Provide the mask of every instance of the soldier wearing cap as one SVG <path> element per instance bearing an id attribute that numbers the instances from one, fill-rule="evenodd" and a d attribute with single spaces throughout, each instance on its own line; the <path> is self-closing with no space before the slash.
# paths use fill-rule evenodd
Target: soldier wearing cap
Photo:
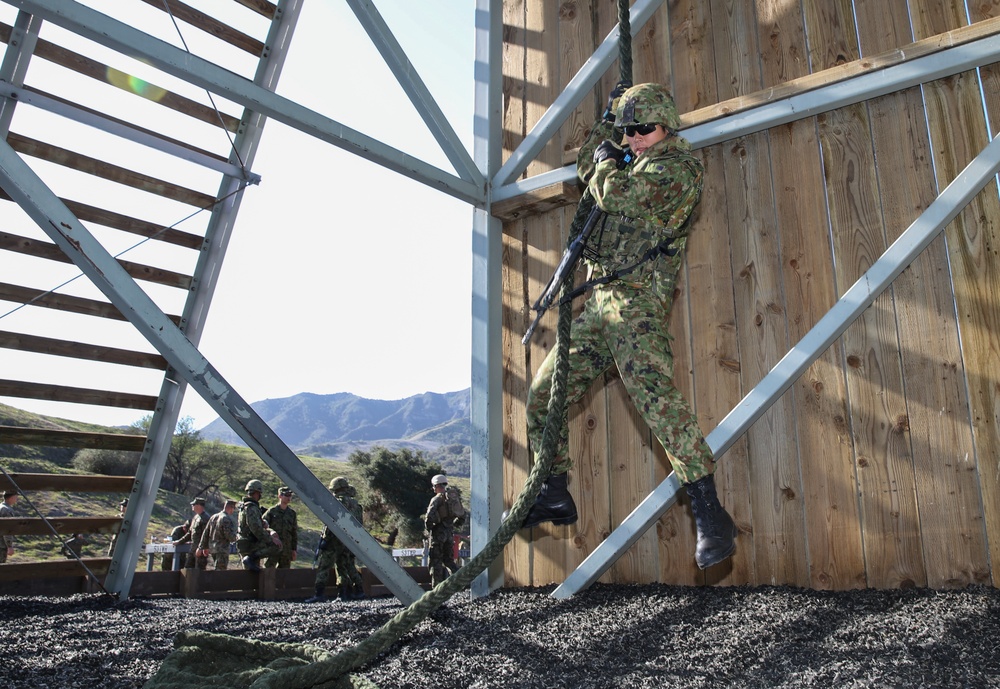
<path id="1" fill-rule="evenodd" d="M 210 518 L 201 540 L 198 545 L 201 556 L 212 559 L 214 569 L 218 571 L 227 570 L 231 545 L 237 541 L 237 526 L 232 517 L 237 504 L 235 500 L 226 500 L 223 510 L 217 513 Z"/>
<path id="2" fill-rule="evenodd" d="M 13 508 L 16 506 L 19 495 L 17 491 L 4 491 L 2 504 L 0 504 L 0 518 L 13 518 L 17 516 Z M 0 537 L 0 564 L 5 563 L 9 557 L 14 554 L 14 549 L 15 539 L 13 535 L 4 535 Z"/>
<path id="3" fill-rule="evenodd" d="M 267 559 L 264 567 L 290 568 L 292 563 L 297 557 L 298 535 L 297 515 L 295 510 L 289 506 L 294 493 L 288 486 L 281 486 L 278 490 L 278 503 L 267 510 L 263 516 L 264 520 L 273 531 L 277 533 L 282 545 L 280 553 Z"/>
<path id="4" fill-rule="evenodd" d="M 615 366 L 631 399 L 665 450 L 678 480 L 686 486 L 697 530 L 696 563 L 701 570 L 726 560 L 734 551 L 737 528 L 717 497 L 714 480 L 715 460 L 690 406 L 674 383 L 669 316 L 694 210 L 700 199 L 703 185 L 703 163 L 691 153 L 691 144 L 679 135 L 680 122 L 674 99 L 663 85 L 652 83 L 634 85 L 619 83 L 611 93 L 607 108 L 579 152 L 576 170 L 602 214 L 585 254 L 590 272 L 588 283 L 592 288 L 581 315 L 573 321 L 566 398 L 568 405 L 580 399 L 598 378 Z M 564 422 L 551 471 L 522 527 L 527 528 L 547 521 L 563 526 L 577 522 L 577 509 L 568 488 L 568 472 L 573 463 L 568 454 L 568 431 Z M 526 404 L 529 442 L 535 453 L 540 452 L 557 352 L 553 347 L 533 379 Z"/>
<path id="5" fill-rule="evenodd" d="M 278 555 L 282 549 L 276 533 L 269 529 L 264 522 L 259 503 L 263 490 L 262 481 L 254 479 L 246 484 L 244 497 L 240 507 L 238 526 L 237 548 L 242 557 L 242 564 L 245 570 L 260 571 L 260 560 Z"/>
<path id="6" fill-rule="evenodd" d="M 201 554 L 199 547 L 209 521 L 209 516 L 206 512 L 206 500 L 202 497 L 196 497 L 190 502 L 194 515 L 190 522 L 190 537 L 191 549 L 187 555 L 185 568 L 197 568 L 203 570 L 207 568 L 208 558 Z"/>

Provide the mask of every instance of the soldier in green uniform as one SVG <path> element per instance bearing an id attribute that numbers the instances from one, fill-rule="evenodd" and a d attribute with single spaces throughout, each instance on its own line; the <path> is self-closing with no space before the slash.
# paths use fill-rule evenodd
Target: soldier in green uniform
<path id="1" fill-rule="evenodd" d="M 329 580 L 331 570 L 335 570 L 341 600 L 364 598 L 362 577 L 357 567 L 353 553 L 327 527 L 318 548 L 316 565 L 315 594 L 305 602 L 318 602 L 325 599 L 325 590 Z M 337 499 L 355 518 L 359 523 L 363 523 L 363 510 L 353 494 L 354 490 L 346 477 L 339 476 L 330 481 L 329 488 Z"/>
<path id="2" fill-rule="evenodd" d="M 171 543 L 176 547 L 190 542 L 190 519 L 182 524 L 174 527 L 171 532 L 170 537 Z M 161 569 L 164 571 L 172 571 L 175 557 L 175 553 L 163 553 L 161 560 Z M 178 561 L 179 565 L 185 561 L 185 557 L 180 554 Z"/>
<path id="3" fill-rule="evenodd" d="M 10 490 L 3 493 L 3 500 L 0 504 L 0 518 L 16 518 L 15 508 L 19 497 L 19 492 Z M 0 537 L 0 564 L 5 563 L 9 557 L 13 556 L 15 549 L 15 537 L 12 535 L 4 535 Z"/>
<path id="4" fill-rule="evenodd" d="M 236 500 L 227 500 L 222 510 L 211 517 L 200 542 L 198 546 L 203 557 L 212 559 L 215 570 L 220 571 L 227 570 L 231 545 L 237 541 L 237 527 L 231 516 L 235 510 Z"/>
<path id="5" fill-rule="evenodd" d="M 424 520 L 424 524 L 430 543 L 428 557 L 431 574 L 431 585 L 436 586 L 458 570 L 454 557 L 454 527 L 460 527 L 464 522 L 465 516 L 464 509 L 459 515 L 449 499 L 447 477 L 441 473 L 432 477 L 431 484 L 435 494 L 429 504 Z"/>
<path id="6" fill-rule="evenodd" d="M 206 500 L 201 497 L 196 497 L 191 503 L 194 515 L 190 521 L 190 537 L 191 549 L 187 554 L 185 568 L 197 568 L 203 570 L 207 568 L 208 557 L 204 555 L 199 547 L 209 521 L 209 515 L 205 512 Z"/>
<path id="7" fill-rule="evenodd" d="M 274 532 L 269 530 L 264 523 L 259 503 L 263 490 L 262 482 L 256 479 L 248 482 L 245 489 L 246 494 L 240 507 L 238 526 L 237 549 L 241 556 L 243 568 L 252 571 L 260 571 L 260 559 L 278 556 L 282 548 Z"/>
<path id="8" fill-rule="evenodd" d="M 690 406 L 673 384 L 673 362 L 668 325 L 676 281 L 689 231 L 688 220 L 701 197 L 704 166 L 691 152 L 689 143 L 677 134 L 680 123 L 673 97 L 663 85 L 649 83 L 628 87 L 622 83 L 612 92 L 607 108 L 578 155 L 578 174 L 604 214 L 588 241 L 590 251 L 586 253 L 592 288 L 581 315 L 572 323 L 567 399 L 570 404 L 580 399 L 595 380 L 614 365 L 633 402 L 666 451 L 674 472 L 689 494 L 697 529 L 696 564 L 703 569 L 727 559 L 735 549 L 736 526 L 717 498 L 714 478 L 715 461 Z M 568 431 L 564 424 L 551 472 L 523 526 L 530 527 L 547 521 L 570 525 L 577 520 L 577 509 L 567 486 L 567 473 L 573 463 L 567 453 Z M 528 433 L 533 450 L 540 450 L 555 362 L 554 348 L 540 367 L 532 383 L 527 400 Z M 623 135 L 627 146 L 619 147 Z"/>
<path id="9" fill-rule="evenodd" d="M 294 493 L 288 486 L 283 486 L 278 489 L 278 504 L 271 507 L 264 513 L 263 517 L 269 528 L 276 532 L 282 544 L 280 555 L 269 558 L 265 563 L 265 567 L 291 568 L 291 562 L 297 559 L 298 535 L 297 515 L 295 510 L 289 506 Z"/>

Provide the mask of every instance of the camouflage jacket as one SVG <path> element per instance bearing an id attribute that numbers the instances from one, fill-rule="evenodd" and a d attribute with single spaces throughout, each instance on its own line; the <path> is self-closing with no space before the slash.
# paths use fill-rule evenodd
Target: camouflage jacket
<path id="1" fill-rule="evenodd" d="M 283 549 L 287 551 L 295 551 L 298 547 L 298 533 L 297 516 L 295 510 L 289 506 L 283 511 L 279 505 L 275 505 L 264 513 L 263 518 L 271 529 L 277 533 L 281 541 Z"/>
<path id="2" fill-rule="evenodd" d="M 680 136 L 670 136 L 658 142 L 620 171 L 612 158 L 595 165 L 593 153 L 603 140 L 620 141 L 621 133 L 603 121 L 595 126 L 578 154 L 577 175 L 584 181 L 597 204 L 607 215 L 594 230 L 588 243 L 597 255 L 587 259 L 595 278 L 632 266 L 657 245 L 672 239 L 670 250 L 676 253 L 672 256 L 660 253 L 620 279 L 636 285 L 650 284 L 661 297 L 671 299 L 689 228 L 687 221 L 700 200 L 703 184 L 703 165 L 691 152 L 690 144 Z"/>
<path id="3" fill-rule="evenodd" d="M 238 540 L 244 540 L 253 543 L 261 542 L 270 540 L 270 536 L 264 524 L 260 507 L 258 502 L 248 496 L 243 499 L 240 508 L 238 522 Z"/>
<path id="4" fill-rule="evenodd" d="M 335 498 L 354 516 L 357 521 L 363 525 L 363 509 L 359 502 L 351 495 L 344 491 L 334 493 Z M 332 550 L 336 549 L 342 545 L 341 541 L 335 536 L 328 526 L 324 532 L 322 550 Z"/>
<path id="5" fill-rule="evenodd" d="M 194 514 L 191 519 L 191 524 L 189 532 L 190 537 L 189 539 L 192 545 L 192 549 L 196 549 L 200 547 L 201 542 L 209 521 L 209 516 L 204 510 L 199 514 Z"/>
<path id="6" fill-rule="evenodd" d="M 5 503 L 0 503 L 0 518 L 12 518 L 16 517 L 14 510 Z M 13 535 L 4 535 L 0 537 L 0 547 L 6 549 L 14 546 L 15 538 Z"/>
<path id="7" fill-rule="evenodd" d="M 438 493 L 431 499 L 424 520 L 425 527 L 432 539 L 436 541 L 450 541 L 454 531 L 454 520 L 456 515 L 453 515 L 446 493 Z"/>
<path id="8" fill-rule="evenodd" d="M 230 545 L 236 541 L 237 537 L 236 525 L 231 517 L 224 512 L 224 510 L 217 513 L 210 518 L 198 547 L 200 549 L 207 549 L 212 553 L 216 554 L 229 552 Z"/>

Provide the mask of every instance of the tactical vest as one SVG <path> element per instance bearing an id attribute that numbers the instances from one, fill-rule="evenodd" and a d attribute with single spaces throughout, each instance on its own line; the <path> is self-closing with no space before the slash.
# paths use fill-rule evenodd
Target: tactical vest
<path id="1" fill-rule="evenodd" d="M 640 218 L 605 215 L 585 256 L 592 269 L 590 278 L 595 279 L 621 272 L 628 271 L 618 279 L 624 282 L 636 284 L 653 282 L 656 290 L 664 296 L 672 295 L 681 261 L 683 249 L 686 243 L 686 237 L 668 238 L 662 227 Z"/>

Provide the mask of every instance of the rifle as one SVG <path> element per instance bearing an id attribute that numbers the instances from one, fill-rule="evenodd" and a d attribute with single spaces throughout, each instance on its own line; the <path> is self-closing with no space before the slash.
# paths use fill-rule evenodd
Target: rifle
<path id="1" fill-rule="evenodd" d="M 603 211 L 595 204 L 586 220 L 582 229 L 566 250 L 553 275 L 550 279 L 543 292 L 531 309 L 538 313 L 522 339 L 522 344 L 528 344 L 536 327 L 545 313 L 551 306 L 564 282 L 572 276 L 577 263 L 585 248 L 587 239 L 596 225 Z"/>

